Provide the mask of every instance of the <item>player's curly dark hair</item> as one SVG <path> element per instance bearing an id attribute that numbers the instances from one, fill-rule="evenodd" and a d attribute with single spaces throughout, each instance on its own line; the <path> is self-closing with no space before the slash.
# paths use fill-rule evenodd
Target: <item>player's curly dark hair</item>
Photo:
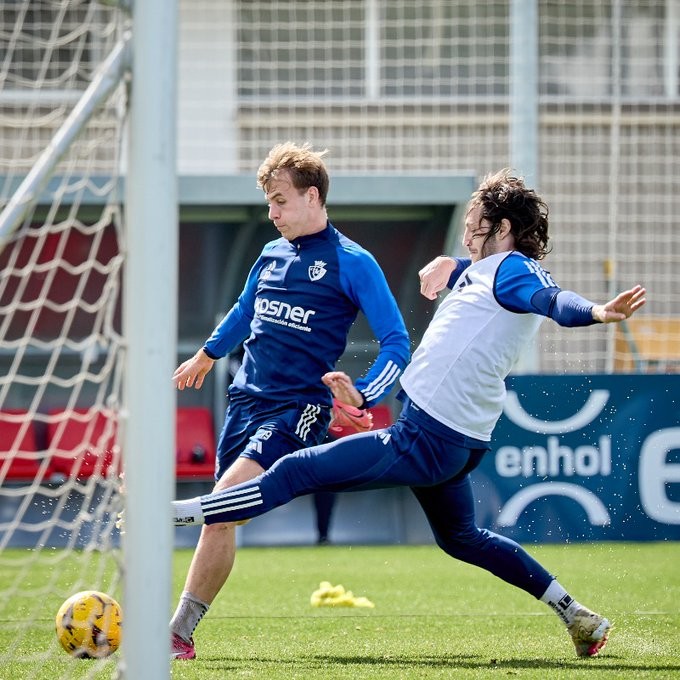
<path id="1" fill-rule="evenodd" d="M 317 188 L 321 205 L 325 207 L 329 184 L 329 176 L 322 158 L 328 151 L 314 151 L 308 142 L 301 146 L 289 141 L 273 147 L 257 172 L 257 186 L 266 192 L 268 184 L 280 170 L 288 170 L 293 186 L 299 190 L 305 190 L 313 186 Z"/>
<path id="2" fill-rule="evenodd" d="M 526 187 L 523 179 L 515 176 L 506 168 L 495 173 L 487 175 L 472 195 L 468 209 L 481 205 L 481 217 L 489 221 L 492 226 L 485 240 L 498 232 L 502 219 L 508 219 L 515 242 L 515 249 L 527 256 L 537 260 L 543 259 L 551 250 L 548 246 L 549 210 L 542 198 L 532 189 Z"/>

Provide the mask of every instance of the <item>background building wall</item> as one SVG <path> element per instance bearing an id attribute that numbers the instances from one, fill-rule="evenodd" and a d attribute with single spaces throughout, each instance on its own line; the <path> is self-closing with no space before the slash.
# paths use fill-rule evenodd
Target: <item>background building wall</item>
<path id="1" fill-rule="evenodd" d="M 332 173 L 470 172 L 476 176 L 510 165 L 510 71 L 509 2 L 370 0 L 331 0 L 320 4 L 296 0 L 277 2 L 208 0 L 182 4 L 188 21 L 182 23 L 182 138 L 180 142 L 180 171 L 222 172 L 227 162 L 239 173 L 253 174 L 271 145 L 290 138 L 330 149 L 328 162 Z M 674 280 L 680 258 L 680 241 L 674 235 L 680 199 L 673 187 L 680 168 L 677 0 L 566 2 L 539 0 L 539 174 L 537 186 L 552 208 L 553 252 L 545 262 L 561 285 L 601 301 L 616 287 L 642 282 L 651 290 L 646 314 L 679 315 L 680 299 Z M 539 372 L 611 371 L 615 363 L 613 329 L 562 332 L 553 324 L 544 323 L 539 342 Z"/>

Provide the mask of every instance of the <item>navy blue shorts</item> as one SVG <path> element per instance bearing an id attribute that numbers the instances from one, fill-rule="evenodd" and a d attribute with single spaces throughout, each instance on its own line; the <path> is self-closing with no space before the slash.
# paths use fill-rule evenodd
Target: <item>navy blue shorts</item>
<path id="1" fill-rule="evenodd" d="M 217 450 L 216 481 L 220 478 L 240 455 L 254 460 L 265 470 L 269 469 L 278 459 L 291 452 L 319 444 L 324 441 L 330 422 L 331 414 L 330 407 L 293 401 L 280 402 L 250 396 L 232 389 L 223 427 L 218 441 Z"/>
<path id="2" fill-rule="evenodd" d="M 475 521 L 475 503 L 470 475 L 488 449 L 488 443 L 469 438 L 438 423 L 407 399 L 399 420 L 388 428 L 342 438 L 332 443 L 305 448 L 283 458 L 257 478 L 200 498 L 206 523 L 241 521 L 278 507 L 299 496 L 324 491 L 355 491 L 402 486 L 410 487 L 426 515 L 438 545 L 451 556 L 485 569 L 540 599 L 554 577 L 514 541 L 486 529 L 478 528 Z"/>

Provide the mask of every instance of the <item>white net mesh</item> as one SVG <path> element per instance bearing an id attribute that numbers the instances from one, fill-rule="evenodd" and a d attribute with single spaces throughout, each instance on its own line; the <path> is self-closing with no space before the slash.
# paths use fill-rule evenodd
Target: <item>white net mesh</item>
<path id="1" fill-rule="evenodd" d="M 472 171 L 477 176 L 510 164 L 510 6 L 509 2 L 373 0 L 333 0 L 311 4 L 305 0 L 228 2 L 183 2 L 187 22 L 182 22 L 181 168 L 187 173 L 253 172 L 272 145 L 286 139 L 307 140 L 332 151 L 328 158 L 332 173 Z M 677 326 L 680 304 L 678 286 L 673 284 L 680 256 L 680 241 L 672 227 L 680 202 L 673 187 L 678 168 L 678 61 L 679 11 L 675 0 L 607 0 L 572 2 L 539 0 L 539 189 L 551 206 L 554 253 L 545 261 L 561 285 L 603 302 L 615 287 L 643 283 L 649 290 L 645 328 L 629 325 L 637 344 L 610 327 L 566 332 L 547 322 L 542 329 L 538 369 L 543 372 L 596 372 L 614 370 L 677 370 L 680 341 Z M 215 97 L 225 106 L 198 108 Z M 211 81 L 201 82 L 206 68 Z"/>
<path id="2" fill-rule="evenodd" d="M 680 302 L 677 285 L 673 284 L 680 256 L 680 241 L 671 226 L 680 204 L 672 185 L 679 167 L 677 134 L 678 74 L 677 17 L 668 14 L 674 3 L 634 2 L 541 3 L 541 186 L 551 200 L 554 217 L 554 253 L 549 263 L 562 286 L 574 288 L 595 299 L 604 300 L 614 290 L 640 281 L 649 289 L 649 301 L 640 318 L 628 325 L 628 339 L 614 326 L 562 339 L 559 330 L 549 324 L 544 327 L 544 342 L 556 352 L 546 354 L 545 370 L 593 371 L 606 370 L 677 370 L 680 348 L 679 326 Z"/>
<path id="3" fill-rule="evenodd" d="M 480 178 L 487 172 L 510 164 L 510 2 L 412 0 L 180 0 L 179 162 L 182 175 L 253 174 L 271 146 L 288 138 L 328 148 L 331 174 L 471 172 Z M 122 382 L 119 295 L 123 245 L 117 180 L 124 92 L 120 89 L 90 122 L 58 166 L 45 201 L 29 212 L 0 254 L 0 555 L 0 664 L 31 659 L 29 677 L 44 677 L 44 664 L 57 649 L 50 625 L 45 625 L 65 597 L 81 587 L 117 590 L 116 535 L 109 520 L 116 505 L 117 427 Z M 541 372 L 677 371 L 680 354 L 680 290 L 677 284 L 680 241 L 674 230 L 680 202 L 674 183 L 680 169 L 678 94 L 680 8 L 676 0 L 539 1 L 539 189 L 551 205 L 554 252 L 546 262 L 560 284 L 601 302 L 615 289 L 641 281 L 649 290 L 649 302 L 637 322 L 618 332 L 613 327 L 564 332 L 550 322 L 542 326 L 538 367 Z M 42 153 L 121 33 L 122 11 L 90 0 L 0 0 L 0 204 L 5 204 Z M 71 550 L 52 552 L 54 542 Z"/>
<path id="4" fill-rule="evenodd" d="M 117 511 L 120 462 L 117 427 L 121 396 L 123 355 L 119 295 L 124 250 L 118 191 L 118 169 L 124 92 L 120 90 L 95 114 L 63 156 L 43 196 L 5 235 L 0 252 L 0 593 L 0 664 L 11 677 L 70 677 L 73 672 L 94 674 L 101 664 L 76 668 L 57 642 L 53 620 L 62 601 L 79 590 L 97 589 L 119 596 L 118 534 L 114 526 Z M 93 2 L 25 1 L 0 2 L 0 207 L 5 205 L 51 142 L 120 35 L 120 12 Z"/>

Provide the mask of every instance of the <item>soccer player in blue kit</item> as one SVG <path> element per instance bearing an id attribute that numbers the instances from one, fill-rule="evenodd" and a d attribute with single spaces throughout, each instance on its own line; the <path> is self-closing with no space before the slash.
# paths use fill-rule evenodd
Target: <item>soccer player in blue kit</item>
<path id="1" fill-rule="evenodd" d="M 604 304 L 595 304 L 570 291 L 561 290 L 538 262 L 548 253 L 548 208 L 542 199 L 507 169 L 486 177 L 472 196 L 466 214 L 463 240 L 470 258 L 437 258 L 420 271 L 421 293 L 432 300 L 447 286 L 452 291 L 443 299 L 401 379 L 403 410 L 397 422 L 388 428 L 347 437 L 330 444 L 306 448 L 282 458 L 266 472 L 253 480 L 212 494 L 173 503 L 174 524 L 234 522 L 262 514 L 299 496 L 323 490 L 350 491 L 409 485 L 425 512 L 439 547 L 453 557 L 478 566 L 534 596 L 552 608 L 564 623 L 579 656 L 594 656 L 605 646 L 611 627 L 609 620 L 583 606 L 540 564 L 515 542 L 475 525 L 473 492 L 469 475 L 490 447 L 491 435 L 502 410 L 505 393 L 504 379 L 546 316 L 567 327 L 624 321 L 645 303 L 645 290 L 637 285 Z M 336 371 L 327 378 L 335 397 L 342 399 L 356 397 L 355 387 L 347 375 Z"/>
<path id="2" fill-rule="evenodd" d="M 371 254 L 336 230 L 328 220 L 326 205 L 329 177 L 320 152 L 288 142 L 274 147 L 258 170 L 257 184 L 264 191 L 269 207 L 269 217 L 282 237 L 267 244 L 251 269 L 239 298 L 195 356 L 180 365 L 172 376 L 177 389 L 199 388 L 216 360 L 232 352 L 245 338 L 243 361 L 229 389 L 229 403 L 218 445 L 215 491 L 256 477 L 287 453 L 323 442 L 331 419 L 332 396 L 329 387 L 335 365 L 345 348 L 348 333 L 359 311 L 364 313 L 379 343 L 379 354 L 344 404 L 366 410 L 387 395 L 406 365 L 410 352 L 410 342 L 402 316 L 381 269 Z M 176 611 L 170 623 L 173 659 L 195 659 L 193 632 L 232 571 L 235 554 L 234 524 L 203 527 Z"/>

